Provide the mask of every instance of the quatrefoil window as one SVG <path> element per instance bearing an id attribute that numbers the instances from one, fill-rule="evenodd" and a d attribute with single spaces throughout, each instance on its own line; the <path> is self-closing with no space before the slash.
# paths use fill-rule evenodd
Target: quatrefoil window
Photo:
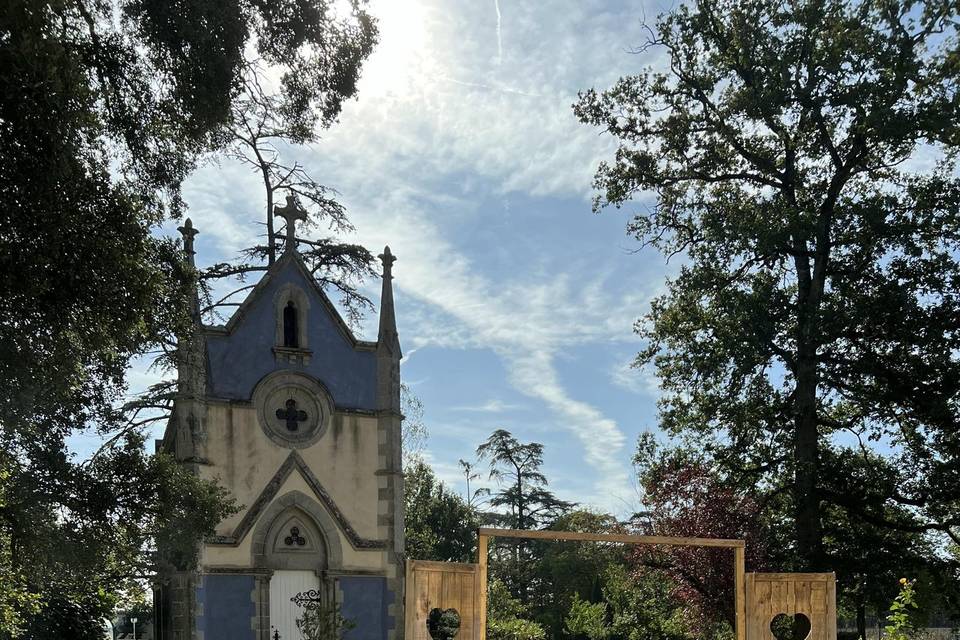
<path id="1" fill-rule="evenodd" d="M 320 438 L 330 424 L 332 412 L 332 403 L 325 389 L 315 380 L 304 374 L 288 371 L 278 371 L 266 377 L 256 388 L 251 401 L 257 406 L 258 417 L 264 432 L 274 443 L 287 448 L 307 448 Z"/>

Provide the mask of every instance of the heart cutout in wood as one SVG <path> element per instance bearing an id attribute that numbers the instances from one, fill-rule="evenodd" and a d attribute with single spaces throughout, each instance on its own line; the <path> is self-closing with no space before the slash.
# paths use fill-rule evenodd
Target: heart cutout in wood
<path id="1" fill-rule="evenodd" d="M 804 640 L 809 636 L 811 629 L 811 623 L 808 617 L 804 613 L 799 613 L 792 615 L 782 613 L 777 615 L 771 620 L 770 627 L 771 632 L 777 640 Z"/>
<path id="2" fill-rule="evenodd" d="M 459 632 L 461 621 L 459 613 L 455 608 L 449 608 L 443 611 L 439 608 L 434 608 L 429 612 L 427 620 L 428 632 L 433 640 L 452 640 Z"/>

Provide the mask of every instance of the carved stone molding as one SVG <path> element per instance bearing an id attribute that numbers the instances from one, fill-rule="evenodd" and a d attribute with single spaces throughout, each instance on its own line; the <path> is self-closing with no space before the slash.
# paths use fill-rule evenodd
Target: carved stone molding
<path id="1" fill-rule="evenodd" d="M 388 548 L 388 541 L 362 538 L 356 531 L 296 450 L 293 450 L 261 492 L 230 536 L 215 536 L 208 538 L 207 544 L 236 546 L 246 536 L 262 514 L 273 501 L 285 481 L 294 470 L 299 471 L 319 502 L 354 548 L 359 550 Z"/>

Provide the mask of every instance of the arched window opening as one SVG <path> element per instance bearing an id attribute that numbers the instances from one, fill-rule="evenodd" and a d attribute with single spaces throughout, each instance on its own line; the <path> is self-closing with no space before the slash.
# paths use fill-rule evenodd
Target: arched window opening
<path id="1" fill-rule="evenodd" d="M 298 315 L 297 309 L 293 301 L 289 301 L 283 310 L 283 347 L 299 348 L 299 338 Z"/>

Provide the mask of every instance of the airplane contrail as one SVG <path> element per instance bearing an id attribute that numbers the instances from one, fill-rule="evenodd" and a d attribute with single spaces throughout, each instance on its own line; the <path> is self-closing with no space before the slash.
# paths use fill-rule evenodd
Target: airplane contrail
<path id="1" fill-rule="evenodd" d="M 494 4 L 497 18 L 496 26 L 496 30 L 498 51 L 497 64 L 500 65 L 502 61 L 502 41 L 501 18 L 501 13 L 499 4 L 499 0 L 494 0 Z"/>

